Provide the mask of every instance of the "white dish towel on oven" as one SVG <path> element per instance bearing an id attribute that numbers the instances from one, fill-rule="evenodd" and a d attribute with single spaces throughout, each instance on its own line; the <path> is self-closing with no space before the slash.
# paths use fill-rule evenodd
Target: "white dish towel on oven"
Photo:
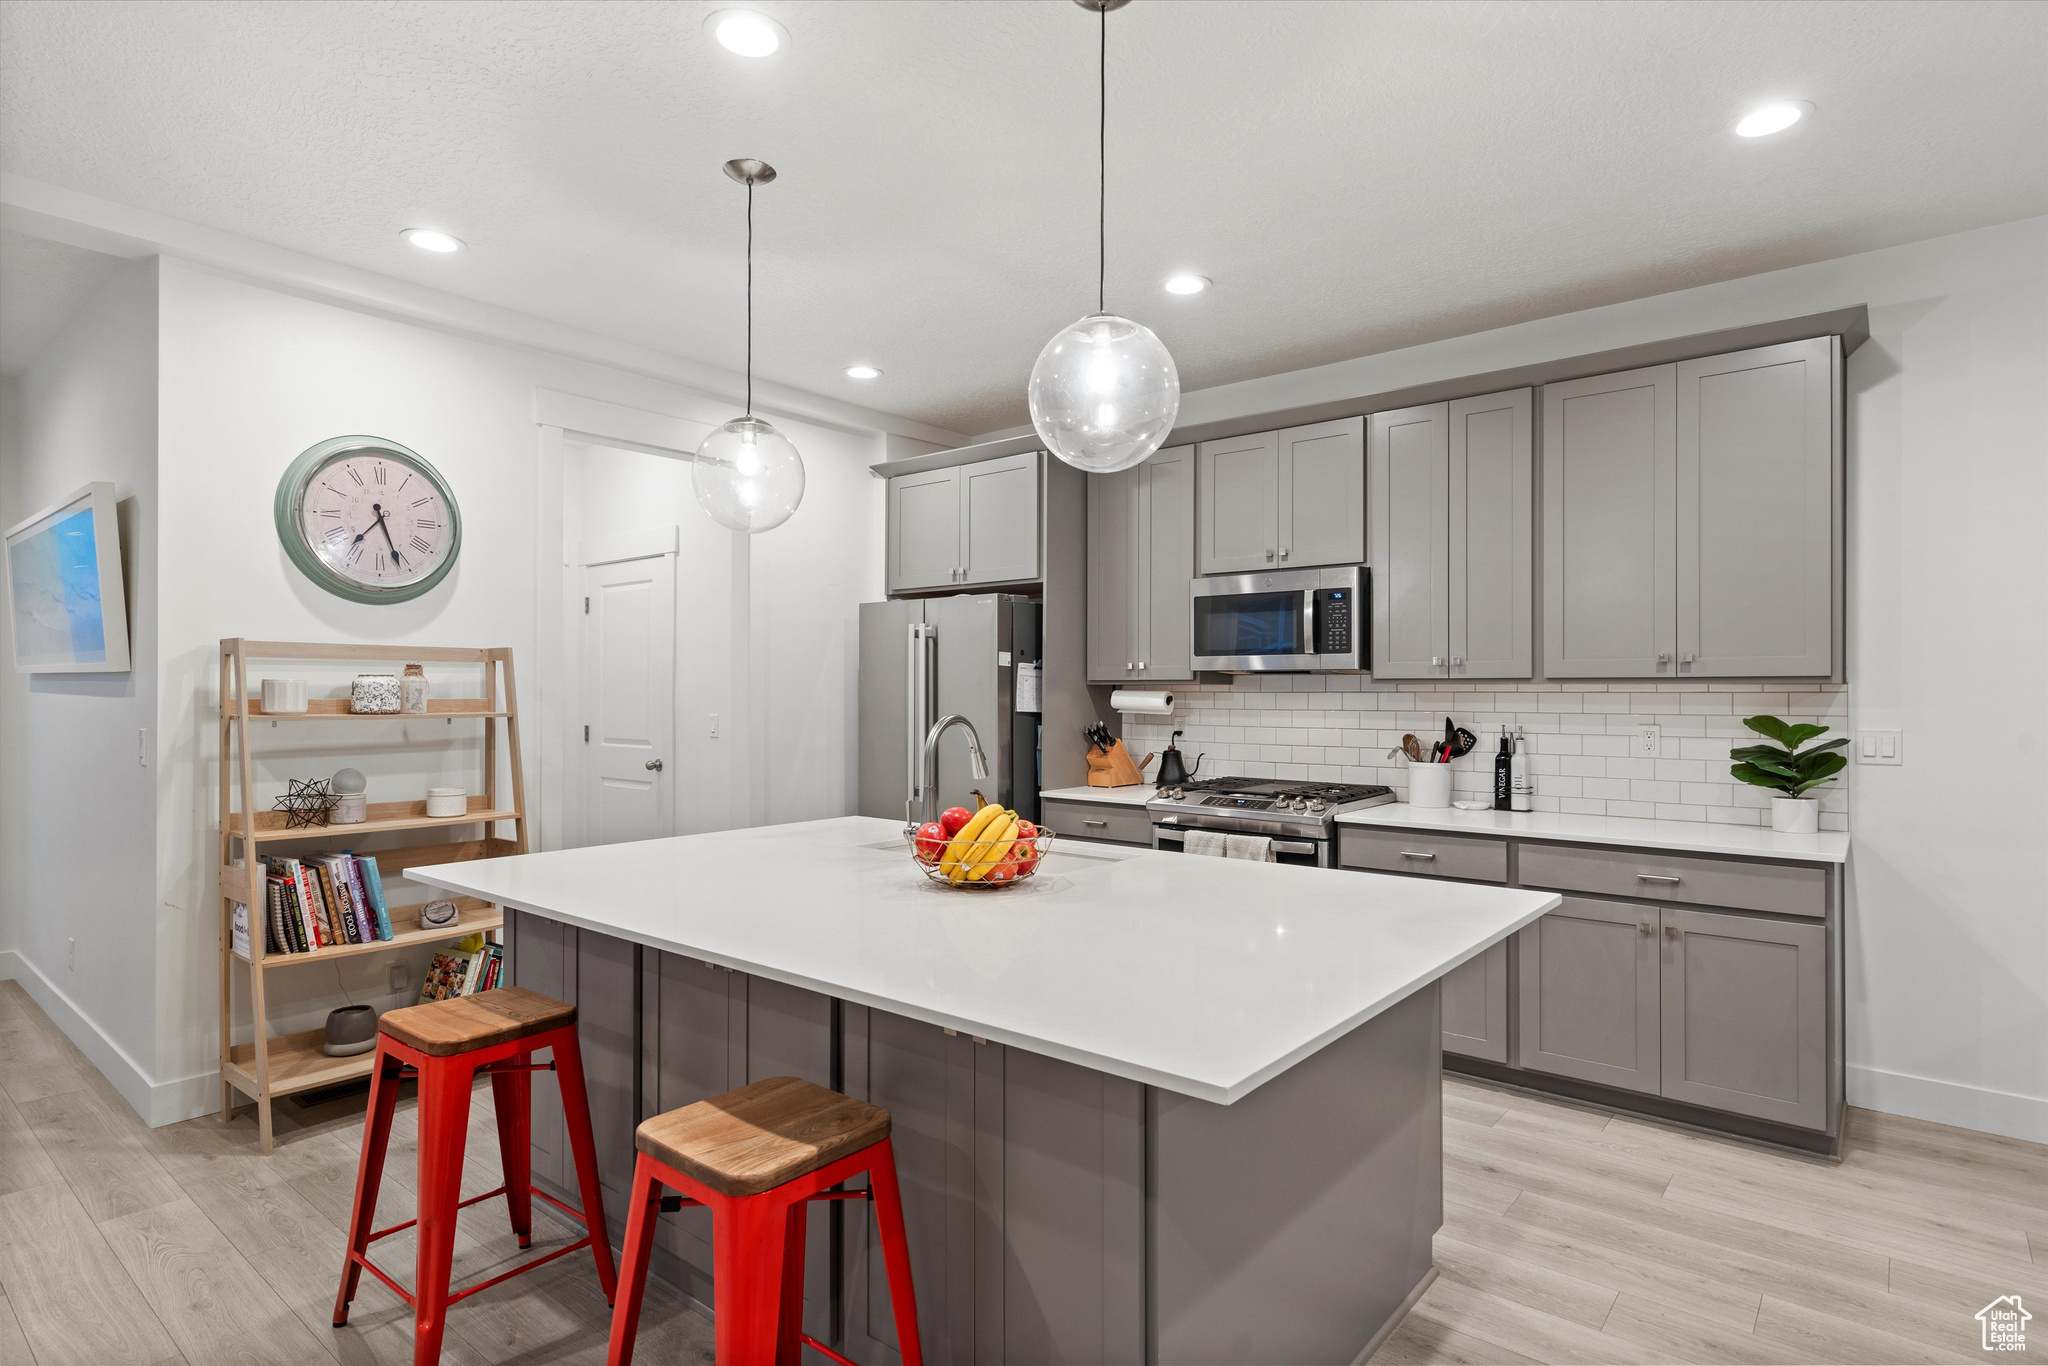
<path id="1" fill-rule="evenodd" d="M 1226 835 L 1226 858 L 1270 863 L 1277 861 L 1271 837 L 1235 833 Z"/>
<path id="2" fill-rule="evenodd" d="M 1220 831 L 1188 830 L 1184 837 L 1184 852 L 1188 854 L 1221 858 L 1228 857 L 1228 836 Z"/>

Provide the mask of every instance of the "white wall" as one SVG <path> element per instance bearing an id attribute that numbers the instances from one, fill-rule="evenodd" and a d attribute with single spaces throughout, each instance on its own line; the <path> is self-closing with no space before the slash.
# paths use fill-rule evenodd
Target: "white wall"
<path id="1" fill-rule="evenodd" d="M 698 413 L 708 401 L 648 379 L 377 317 L 167 260 L 162 265 L 161 467 L 165 525 L 178 528 L 162 552 L 162 778 L 157 806 L 158 893 L 165 915 L 154 964 L 157 1032 L 151 1117 L 159 1122 L 208 1111 L 216 1104 L 215 669 L 221 637 L 513 647 L 519 655 L 522 709 L 538 717 L 538 604 L 559 602 L 560 567 L 539 550 L 543 497 L 536 389 L 576 394 L 648 412 Z M 384 436 L 421 452 L 449 479 L 465 516 L 462 559 L 440 588 L 405 605 L 346 603 L 314 587 L 287 560 L 272 528 L 271 500 L 282 469 L 312 443 L 346 432 Z M 756 601 L 768 647 L 767 698 L 787 688 L 850 697 L 853 681 L 832 676 L 847 663 L 839 652 L 781 653 L 819 611 L 850 617 L 881 559 L 871 540 L 868 463 L 876 449 L 875 437 L 785 422 L 809 458 L 811 486 L 796 519 L 744 548 L 770 585 L 795 572 L 829 608 L 775 589 Z M 373 800 L 412 798 L 442 773 L 473 784 L 481 779 L 442 723 L 402 723 L 383 735 L 429 746 L 379 749 L 363 728 L 260 728 L 257 752 L 275 756 L 259 774 L 260 802 L 290 776 L 321 777 L 350 761 L 371 777 Z M 347 997 L 389 1007 L 418 989 L 416 963 L 401 994 L 387 991 L 387 955 L 274 971 L 268 979 L 273 1030 L 308 1028 Z M 820 746 L 801 725 L 789 741 L 763 731 L 771 786 L 783 755 L 807 755 Z M 561 775 L 548 771 L 528 730 L 528 804 Z M 824 788 L 844 795 L 804 814 L 851 810 L 850 757 Z M 642 513 L 675 521 L 703 514 L 672 502 Z M 454 694 L 461 671 L 428 667 L 437 687 Z M 246 1003 L 237 985 L 238 1041 L 248 1038 Z M 851 753 L 851 737 L 824 745 Z"/>
<path id="2" fill-rule="evenodd" d="M 1848 361 L 1849 702 L 1853 724 L 1903 728 L 1905 763 L 1897 768 L 1852 766 L 1853 844 L 1847 950 L 1849 1099 L 1859 1105 L 2048 1142 L 2048 793 L 2039 773 L 2048 755 L 2048 542 L 2039 525 L 2048 494 L 2048 219 L 2034 219 L 1187 394 L 1180 419 L 1193 425 L 1697 333 L 1867 303 L 1873 335 Z"/>
<path id="3" fill-rule="evenodd" d="M 10 390 L 14 441 L 0 498 L 0 526 L 12 525 L 94 480 L 111 480 L 116 488 L 134 668 L 124 675 L 21 675 L 6 660 L 0 691 L 0 951 L 0 975 L 15 976 L 139 1107 L 148 1100 L 144 1078 L 156 1060 L 153 965 L 162 924 L 155 910 L 155 766 L 138 763 L 140 731 L 154 738 L 157 726 L 157 272 L 153 261 L 122 264 L 55 337 Z"/>

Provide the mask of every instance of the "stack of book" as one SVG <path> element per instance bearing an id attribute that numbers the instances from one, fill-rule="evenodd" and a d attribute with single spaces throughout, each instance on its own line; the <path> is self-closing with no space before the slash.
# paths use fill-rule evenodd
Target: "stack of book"
<path id="1" fill-rule="evenodd" d="M 481 948 L 469 953 L 436 952 L 419 999 L 423 1003 L 472 994 L 499 986 L 503 968 L 503 950 L 501 945 L 487 943 Z"/>
<path id="2" fill-rule="evenodd" d="M 267 897 L 266 917 L 267 953 L 301 953 L 332 946 L 369 943 L 394 937 L 375 858 L 341 852 L 301 858 L 265 857 Z"/>

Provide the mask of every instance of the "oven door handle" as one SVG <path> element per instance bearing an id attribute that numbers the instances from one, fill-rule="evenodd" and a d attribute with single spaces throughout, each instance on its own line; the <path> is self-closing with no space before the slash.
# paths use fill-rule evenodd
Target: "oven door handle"
<path id="1" fill-rule="evenodd" d="M 1301 854 L 1317 854 L 1320 848 L 1314 842 L 1273 838 L 1272 843 L 1275 852 Z M 1185 842 L 1186 831 L 1155 827 L 1155 838 L 1161 842 Z M 1221 833 L 1255 833 L 1253 832 L 1217 832 Z"/>

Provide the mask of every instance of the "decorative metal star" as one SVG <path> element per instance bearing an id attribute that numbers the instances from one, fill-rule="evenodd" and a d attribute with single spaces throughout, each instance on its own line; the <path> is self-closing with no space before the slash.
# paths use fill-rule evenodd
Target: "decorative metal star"
<path id="1" fill-rule="evenodd" d="M 287 829 L 328 825 L 330 812 L 335 800 L 326 780 L 304 780 L 290 779 L 287 794 L 274 800 L 274 809 L 285 812 Z"/>

